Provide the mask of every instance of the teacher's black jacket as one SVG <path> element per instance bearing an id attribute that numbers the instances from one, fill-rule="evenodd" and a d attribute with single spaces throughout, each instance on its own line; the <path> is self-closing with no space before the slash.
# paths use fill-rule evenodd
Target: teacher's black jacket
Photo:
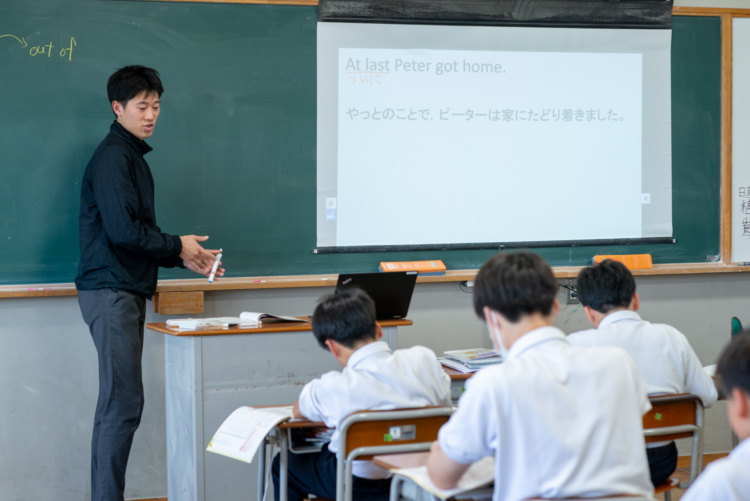
<path id="1" fill-rule="evenodd" d="M 173 267 L 182 265 L 179 258 L 182 248 L 179 236 L 162 233 L 156 223 L 154 204 L 154 184 L 150 169 L 143 156 L 153 149 L 148 144 L 134 136 L 118 123 L 114 121 L 109 133 L 97 148 L 88 164 L 82 181 L 79 220 L 79 235 L 81 258 L 75 283 L 78 290 L 109 288 L 126 290 L 145 297 L 152 297 L 156 289 L 158 266 Z"/>

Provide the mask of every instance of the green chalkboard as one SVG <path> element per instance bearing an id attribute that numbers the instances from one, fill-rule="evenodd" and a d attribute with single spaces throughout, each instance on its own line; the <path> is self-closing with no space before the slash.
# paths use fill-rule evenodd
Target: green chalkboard
<path id="1" fill-rule="evenodd" d="M 494 252 L 490 250 L 314 255 L 316 180 L 316 7 L 96 0 L 26 0 L 0 3 L 0 284 L 73 282 L 78 262 L 77 219 L 80 179 L 91 153 L 106 133 L 112 118 L 105 92 L 106 77 L 125 64 L 145 64 L 160 70 L 165 86 L 161 114 L 151 144 L 155 150 L 147 156 L 155 178 L 159 225 L 170 234 L 209 234 L 211 247 L 223 247 L 229 276 L 288 275 L 374 271 L 381 260 L 442 259 L 449 269 L 475 269 Z M 672 87 L 673 91 L 673 215 L 676 244 L 539 249 L 554 265 L 582 265 L 596 253 L 651 252 L 656 263 L 706 262 L 719 253 L 719 177 L 721 51 L 719 18 L 676 17 L 673 21 Z M 184 270 L 163 270 L 159 278 L 194 277 Z M 552 215 L 562 212 L 551 206 Z"/>

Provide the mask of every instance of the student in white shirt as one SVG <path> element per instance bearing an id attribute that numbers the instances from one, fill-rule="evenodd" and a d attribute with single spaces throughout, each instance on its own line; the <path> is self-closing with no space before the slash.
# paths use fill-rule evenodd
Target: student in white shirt
<path id="1" fill-rule="evenodd" d="M 428 460 L 428 472 L 433 483 L 440 488 L 452 488 L 474 460 L 494 455 L 495 463 L 494 501 L 513 501 L 536 497 L 592 497 L 618 494 L 653 495 L 644 449 L 642 417 L 650 408 L 645 386 L 631 358 L 618 348 L 586 348 L 571 346 L 562 331 L 553 326 L 553 319 L 559 308 L 556 296 L 557 284 L 551 269 L 541 257 L 529 252 L 498 253 L 482 266 L 475 281 L 474 307 L 478 316 L 486 321 L 495 348 L 507 351 L 503 364 L 484 369 L 470 379 L 456 411 L 439 433 Z"/>
<path id="2" fill-rule="evenodd" d="M 691 393 L 699 397 L 706 408 L 712 406 L 718 397 L 714 382 L 702 367 L 700 361 L 684 335 L 669 325 L 652 323 L 642 320 L 637 312 L 640 304 L 633 275 L 623 264 L 612 260 L 606 260 L 599 264 L 584 268 L 579 272 L 576 285 L 579 299 L 589 320 L 596 328 L 569 335 L 568 339 L 573 345 L 588 346 L 614 346 L 622 348 L 632 356 L 646 384 L 649 396 L 666 394 Z M 674 442 L 657 442 L 648 444 L 647 453 L 652 483 L 659 486 L 675 471 L 678 454 Z"/>
<path id="3" fill-rule="evenodd" d="M 331 371 L 305 385 L 294 407 L 294 417 L 324 422 L 329 428 L 336 428 L 329 444 L 316 454 L 289 454 L 289 501 L 301 501 L 311 494 L 334 499 L 336 492 L 336 453 L 338 449 L 338 426 L 344 418 L 355 411 L 368 410 L 384 410 L 441 405 L 450 405 L 450 379 L 444 371 L 432 350 L 419 346 L 392 352 L 386 343 L 381 341 L 382 329 L 376 322 L 374 301 L 360 289 L 352 288 L 323 298 L 316 308 L 312 318 L 313 333 L 321 347 L 329 351 L 345 368 L 341 371 Z M 355 461 L 353 468 L 354 477 L 353 498 L 357 500 L 388 500 L 390 485 L 389 472 L 376 466 L 370 461 Z M 275 499 L 279 499 L 279 456 L 273 462 L 273 476 Z"/>
<path id="4" fill-rule="evenodd" d="M 717 376 L 721 381 L 723 392 L 727 397 L 727 414 L 730 425 L 741 442 L 727 457 L 710 463 L 683 496 L 682 501 L 704 501 L 708 500 L 735 501 L 750 501 L 750 331 L 744 331 L 736 335 L 723 352 L 717 366 Z"/>

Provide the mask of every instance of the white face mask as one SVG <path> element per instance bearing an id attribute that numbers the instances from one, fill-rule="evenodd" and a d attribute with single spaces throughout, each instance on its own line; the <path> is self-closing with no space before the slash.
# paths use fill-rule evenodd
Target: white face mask
<path id="1" fill-rule="evenodd" d="M 508 350 L 504 345 L 499 331 L 495 333 L 492 326 L 489 322 L 486 322 L 489 337 L 493 346 L 493 349 L 502 355 L 503 358 L 507 358 Z"/>

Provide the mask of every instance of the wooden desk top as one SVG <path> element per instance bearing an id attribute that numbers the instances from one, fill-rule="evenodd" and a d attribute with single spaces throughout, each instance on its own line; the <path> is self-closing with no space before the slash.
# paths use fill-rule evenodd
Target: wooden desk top
<path id="1" fill-rule="evenodd" d="M 442 366 L 444 372 L 448 374 L 452 380 L 467 380 L 473 376 L 476 372 L 463 373 L 454 369 L 444 366 Z"/>
<path id="2" fill-rule="evenodd" d="M 312 421 L 305 419 L 301 419 L 297 420 L 291 420 L 283 422 L 276 426 L 280 429 L 286 429 L 309 428 L 327 428 L 324 422 L 316 421 Z"/>
<path id="3" fill-rule="evenodd" d="M 283 322 L 267 323 L 263 324 L 259 327 L 230 327 L 218 329 L 184 330 L 181 331 L 167 326 L 165 322 L 157 323 L 149 323 L 145 326 L 151 330 L 165 334 L 181 337 L 188 337 L 222 335 L 260 334 L 302 331 L 311 331 L 312 327 L 311 322 L 302 320 L 299 322 Z M 384 328 L 389 327 L 395 327 L 413 325 L 412 321 L 405 319 L 398 320 L 378 321 L 379 325 Z"/>
<path id="4" fill-rule="evenodd" d="M 295 419 L 278 423 L 277 428 L 285 429 L 292 428 L 309 428 L 326 427 L 325 423 L 317 421 L 312 421 L 305 419 Z M 255 409 L 273 408 L 284 407 L 284 405 L 269 404 L 267 405 L 256 405 L 250 406 Z M 291 407 L 292 403 L 287 405 Z"/>

